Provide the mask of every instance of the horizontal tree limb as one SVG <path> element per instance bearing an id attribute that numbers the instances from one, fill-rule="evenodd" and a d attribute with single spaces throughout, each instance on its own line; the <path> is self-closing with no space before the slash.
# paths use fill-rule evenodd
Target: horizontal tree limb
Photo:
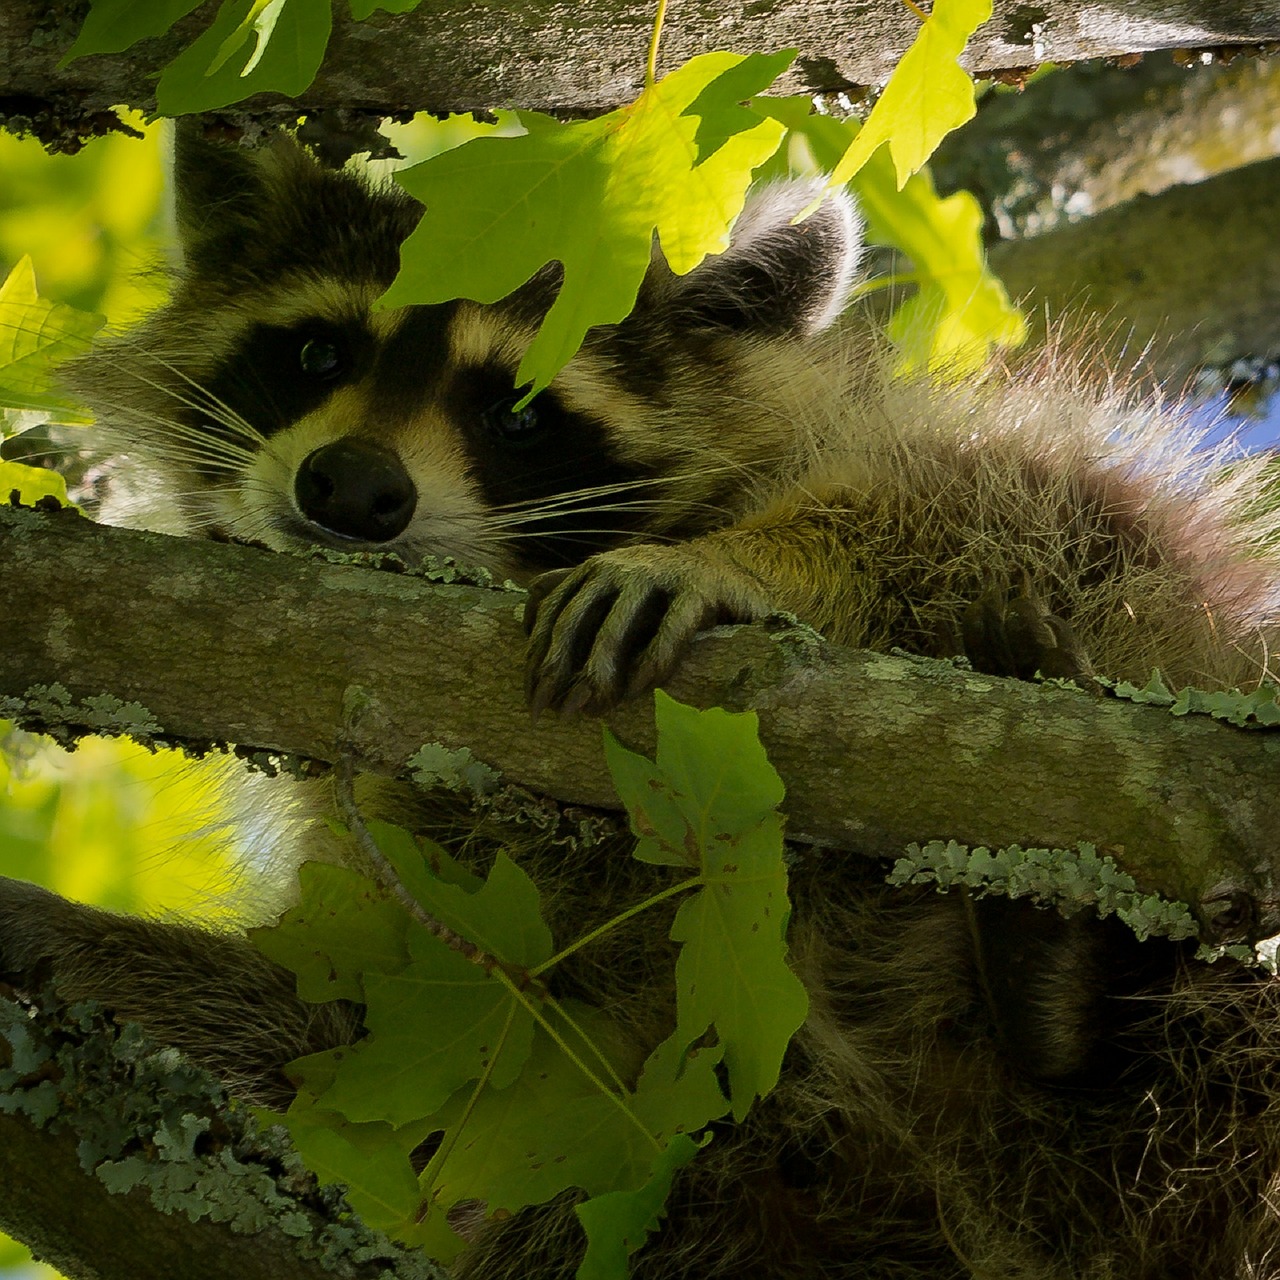
<path id="1" fill-rule="evenodd" d="M 1092 217 L 1031 238 L 997 243 L 990 252 L 991 265 L 1014 297 L 1022 300 L 1035 332 L 1029 349 L 1036 350 L 1046 325 L 1078 312 L 1099 317 L 1111 334 L 1111 356 L 1121 368 L 1143 360 L 1163 383 L 1177 391 L 1204 365 L 1224 366 L 1240 356 L 1268 357 L 1280 350 L 1280 311 L 1274 303 L 1280 292 L 1280 241 L 1280 159 L 1269 159 L 1221 174 L 1203 182 L 1179 186 L 1107 209 Z"/>
<path id="2" fill-rule="evenodd" d="M 386 113 L 415 110 L 451 111 L 508 106 L 579 114 L 607 110 L 634 98 L 641 87 L 654 7 L 650 0 L 535 0 L 500 6 L 443 0 L 404 14 L 376 13 L 364 22 L 353 22 L 346 5 L 334 5 L 334 32 L 319 77 L 297 100 L 298 108 L 359 107 Z M 1280 41 L 1280 4 L 1273 0 L 1117 0 L 1087 4 L 1079 0 L 996 0 L 994 16 L 974 37 L 963 59 L 968 69 L 984 72 L 1169 48 L 1199 49 Z M 673 7 L 664 34 L 664 65 L 669 68 L 707 50 L 768 51 L 795 46 L 800 51 L 794 70 L 779 84 L 779 92 L 833 92 L 882 83 L 917 33 L 920 18 L 901 0 L 779 0 L 745 5 L 735 2 Z M 153 109 L 153 74 L 208 25 L 216 6 L 207 2 L 168 34 L 119 55 L 98 55 L 58 66 L 78 31 L 81 6 L 51 6 L 41 0 L 0 0 L 0 111 L 57 127 L 57 117 L 86 119 L 120 104 Z M 260 94 L 247 108 L 258 112 L 282 100 Z"/>
<path id="3" fill-rule="evenodd" d="M 471 751 L 509 781 L 568 802 L 616 808 L 596 721 L 547 717 L 532 723 L 522 695 L 522 593 L 471 586 L 442 587 L 414 576 L 94 525 L 71 513 L 0 508 L 0 576 L 14 605 L 0 649 L 0 710 L 30 728 L 118 725 L 189 745 L 226 742 L 328 762 L 353 758 L 360 767 L 395 776 L 426 742 Z M 866 855 L 895 856 L 909 843 L 950 838 L 972 846 L 1066 847 L 1085 839 L 1115 858 L 1145 888 L 1200 907 L 1229 891 L 1248 894 L 1268 921 L 1280 900 L 1271 815 L 1280 767 L 1280 734 L 1245 733 L 1203 716 L 1172 717 L 1166 711 L 1060 688 L 985 677 L 947 663 L 841 649 L 802 628 L 782 624 L 722 629 L 700 637 L 668 691 L 685 702 L 759 711 L 762 740 L 786 784 L 790 834 Z M 608 718 L 619 738 L 641 751 L 653 749 L 652 703 L 643 697 Z M 146 708 L 123 711 L 90 700 L 102 695 Z M 55 683 L 67 692 L 69 708 L 47 692 Z"/>

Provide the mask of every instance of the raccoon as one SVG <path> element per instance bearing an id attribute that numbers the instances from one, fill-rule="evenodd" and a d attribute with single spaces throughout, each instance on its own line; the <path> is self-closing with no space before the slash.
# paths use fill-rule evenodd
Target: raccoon
<path id="1" fill-rule="evenodd" d="M 528 694 L 535 710 L 600 712 L 663 681 L 700 629 L 790 611 L 838 643 L 968 657 L 991 674 L 1108 675 L 1222 687 L 1261 679 L 1276 628 L 1278 567 L 1257 550 L 1265 531 L 1242 516 L 1256 473 L 1243 464 L 1226 476 L 1169 417 L 1051 350 L 1024 370 L 950 381 L 894 376 L 892 353 L 867 319 L 845 313 L 861 254 L 857 211 L 839 196 L 793 225 L 819 189 L 805 182 L 766 187 L 749 200 L 726 251 L 678 278 L 656 250 L 632 315 L 595 331 L 548 389 L 524 406 L 515 371 L 561 280 L 548 268 L 504 301 L 374 310 L 422 210 L 399 191 L 320 166 L 285 137 L 257 155 L 211 144 L 192 131 L 180 135 L 174 170 L 183 259 L 171 302 L 138 330 L 106 345 L 71 375 L 111 446 L 149 477 L 183 531 L 293 550 L 315 544 L 482 562 L 528 585 Z M 1023 1277 L 1027 1280 L 1280 1276 L 1280 1122 L 1276 1111 L 1280 989 L 1267 976 L 1198 962 L 1172 942 L 1138 943 L 1115 921 L 1056 917 L 1020 904 L 890 889 L 871 860 L 826 861 L 796 853 L 791 957 L 812 1001 L 777 1090 L 679 1176 L 663 1230 L 633 1260 L 640 1280 Z M 361 1035 L 358 1006 L 302 1004 L 291 979 L 237 936 L 111 916 L 7 880 L 0 883 L 0 970 L 19 980 L 50 966 L 70 995 L 97 997 L 262 1102 L 288 1099 L 287 1061 Z M 428 798 L 420 824 L 475 862 L 514 844 L 530 873 L 554 886 L 552 920 L 574 921 L 634 876 L 624 834 L 584 846 L 553 825 L 538 838 Z M 456 1273 L 477 1280 L 572 1276 L 583 1248 L 571 1204 L 562 1200 L 478 1227 Z M 663 931 L 650 923 L 565 980 L 643 1029 L 665 1018 Z"/>

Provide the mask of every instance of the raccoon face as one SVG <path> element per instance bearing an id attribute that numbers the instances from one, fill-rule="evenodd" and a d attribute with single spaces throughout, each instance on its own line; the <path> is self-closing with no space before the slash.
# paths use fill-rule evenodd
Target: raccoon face
<path id="1" fill-rule="evenodd" d="M 733 519 L 732 492 L 761 451 L 777 452 L 777 411 L 751 407 L 753 397 L 781 381 L 805 335 L 825 326 L 844 301 L 857 249 L 852 212 L 838 199 L 794 229 L 789 219 L 814 198 L 812 184 L 771 189 L 744 211 L 731 249 L 684 278 L 675 278 L 657 253 L 632 316 L 596 330 L 552 386 L 524 405 L 515 372 L 560 283 L 555 263 L 496 305 L 463 301 L 382 311 L 374 305 L 397 271 L 399 247 L 422 210 L 398 189 L 378 188 L 352 173 L 323 170 L 287 137 L 256 154 L 207 143 L 188 128 L 179 133 L 175 159 L 176 204 L 184 263 L 172 302 L 145 326 L 72 370 L 70 383 L 97 412 L 109 445 L 168 477 L 188 530 L 291 549 L 310 545 L 394 551 L 409 561 L 447 554 L 521 579 L 639 537 L 680 538 Z"/>
<path id="2" fill-rule="evenodd" d="M 350 549 L 390 549 L 412 563 L 428 553 L 492 567 L 516 577 L 582 559 L 631 535 L 641 525 L 640 503 L 656 499 L 658 475 L 645 460 L 616 450 L 590 406 L 613 389 L 585 365 L 525 406 L 513 377 L 534 329 L 506 309 L 463 302 L 379 312 L 370 305 L 383 286 L 290 289 L 290 306 L 241 330 L 191 400 L 192 429 L 243 453 L 228 484 L 224 451 L 197 463 L 200 481 L 185 499 L 189 515 L 215 532 L 286 548 L 317 544 Z"/>

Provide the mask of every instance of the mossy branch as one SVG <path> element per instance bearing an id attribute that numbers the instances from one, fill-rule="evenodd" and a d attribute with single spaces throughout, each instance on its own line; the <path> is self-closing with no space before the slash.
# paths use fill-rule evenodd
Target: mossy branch
<path id="1" fill-rule="evenodd" d="M 66 1005 L 47 991 L 34 1007 L 0 997 L 0 1225 L 72 1280 L 223 1280 L 229 1274 L 251 1280 L 442 1280 L 442 1273 L 418 1252 L 404 1249 L 362 1225 L 335 1189 L 320 1190 L 280 1130 L 260 1132 L 244 1109 L 229 1101 L 219 1083 L 169 1050 L 148 1042 L 135 1026 L 117 1027 L 93 1005 Z"/>
<path id="2" fill-rule="evenodd" d="M 531 719 L 522 699 L 522 594 L 471 586 L 439 587 L 418 577 L 92 525 L 73 514 L 0 510 L 0 570 L 12 600 L 28 602 L 9 616 L 0 657 L 0 715 L 65 736 L 110 729 L 198 748 L 232 741 L 242 753 L 277 753 L 399 776 L 424 743 L 471 754 L 503 779 L 568 803 L 618 807 L 604 764 L 600 724 L 590 719 Z M 1274 921 L 1280 897 L 1270 809 L 1280 765 L 1280 734 L 1239 730 L 1208 717 L 975 674 L 948 663 L 840 649 L 803 628 L 782 622 L 713 632 L 699 639 L 669 690 L 683 702 L 759 711 L 762 740 L 787 787 L 789 834 L 864 855 L 895 857 L 908 845 L 941 838 L 984 847 L 1064 848 L 1088 840 L 1149 891 L 1187 902 L 1204 922 L 1214 919 L 1226 898 L 1248 897 L 1262 926 Z M 652 703 L 642 698 L 608 718 L 615 735 L 642 751 L 653 745 Z"/>

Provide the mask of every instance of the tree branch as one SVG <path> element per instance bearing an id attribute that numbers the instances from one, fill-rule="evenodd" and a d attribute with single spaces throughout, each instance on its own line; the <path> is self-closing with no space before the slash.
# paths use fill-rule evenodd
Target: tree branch
<path id="1" fill-rule="evenodd" d="M 333 34 L 320 75 L 290 111 L 358 106 L 379 112 L 466 110 L 517 103 L 524 109 L 581 113 L 607 110 L 635 97 L 643 82 L 644 54 L 653 17 L 652 0 L 585 0 L 573 5 L 533 0 L 519 5 L 431 4 L 407 14 L 376 13 L 364 23 L 353 22 L 344 6 L 335 6 Z M 963 60 L 972 71 L 990 71 L 1167 48 L 1208 48 L 1280 41 L 1280 4 L 1273 0 L 1242 5 L 1235 0 L 1116 0 L 1085 5 L 1076 0 L 996 0 L 994 18 L 978 31 Z M 774 0 L 766 4 L 723 3 L 675 13 L 664 36 L 664 62 L 668 69 L 707 49 L 768 50 L 795 46 L 800 51 L 795 68 L 778 87 L 780 92 L 831 92 L 882 82 L 915 35 L 920 21 L 902 0 Z M 210 22 L 212 0 L 168 34 L 119 55 L 99 55 L 58 66 L 79 29 L 80 6 L 50 6 L 42 0 L 0 0 L 0 111 L 51 129 L 49 114 L 81 120 L 119 105 L 154 108 L 150 76 Z M 247 109 L 259 113 L 274 102 L 251 98 Z"/>
<path id="2" fill-rule="evenodd" d="M 521 595 L 473 586 L 440 587 L 417 577 L 93 525 L 71 514 L 0 508 L 0 573 L 13 600 L 34 602 L 8 619 L 0 661 L 0 712 L 31 728 L 132 732 L 196 746 L 220 741 L 332 763 L 347 754 L 375 773 L 398 774 L 423 743 L 469 749 L 509 781 L 572 803 L 617 807 L 595 721 L 548 718 L 532 725 L 522 695 Z M 787 784 L 790 833 L 864 854 L 894 857 L 909 843 L 949 837 L 970 845 L 1064 848 L 1084 839 L 1113 855 L 1143 888 L 1208 909 L 1226 890 L 1248 894 L 1268 920 L 1280 898 L 1269 813 L 1280 756 L 1280 734 L 1250 734 L 1203 717 L 1086 696 L 1077 690 L 984 677 L 944 663 L 840 649 L 803 628 L 783 624 L 719 630 L 700 638 L 669 690 L 684 702 L 759 710 L 762 741 Z M 642 698 L 608 718 L 618 737 L 644 751 L 653 749 L 652 704 Z"/>
<path id="3" fill-rule="evenodd" d="M 74 1280 L 272 1280 L 440 1280 L 443 1274 L 417 1251 L 402 1248 L 364 1227 L 335 1190 L 321 1191 L 278 1129 L 262 1134 L 212 1077 L 143 1038 L 135 1025 L 121 1030 L 88 1005 L 68 1006 L 47 992 L 34 1008 L 4 998 L 0 988 L 0 1214 L 0 1229 L 27 1243 L 35 1253 Z"/>
<path id="4" fill-rule="evenodd" d="M 1033 325 L 1032 349 L 1043 336 L 1045 323 L 1081 310 L 1100 317 L 1111 330 L 1116 356 L 1123 347 L 1135 360 L 1149 344 L 1148 360 L 1157 377 L 1175 390 L 1189 381 L 1200 366 L 1224 365 L 1241 356 L 1269 357 L 1280 350 L 1280 318 L 1274 301 L 1280 294 L 1280 211 L 1274 194 L 1280 187 L 1280 159 L 1272 159 L 1113 207 L 1083 221 L 1030 239 L 1004 242 L 991 248 L 991 263 L 1013 297 L 1024 299 Z"/>

